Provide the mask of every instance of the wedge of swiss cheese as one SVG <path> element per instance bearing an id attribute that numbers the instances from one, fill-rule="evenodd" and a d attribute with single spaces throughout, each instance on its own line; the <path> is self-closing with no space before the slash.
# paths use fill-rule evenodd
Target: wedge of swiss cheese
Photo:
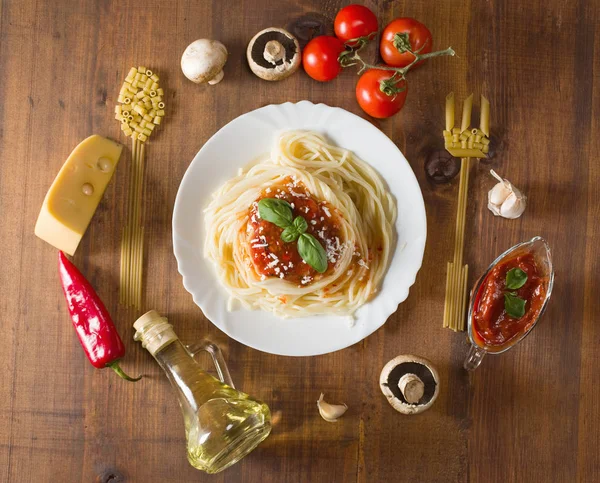
<path id="1" fill-rule="evenodd" d="M 123 146 L 118 143 L 98 135 L 92 135 L 80 143 L 71 153 L 52 184 L 44 200 L 35 228 L 35 235 L 69 255 L 74 254 L 94 214 L 108 184 L 113 176 L 121 154 Z"/>

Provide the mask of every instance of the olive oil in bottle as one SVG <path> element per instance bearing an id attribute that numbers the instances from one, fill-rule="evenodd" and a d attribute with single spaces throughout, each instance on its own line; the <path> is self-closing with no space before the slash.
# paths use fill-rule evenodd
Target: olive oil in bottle
<path id="1" fill-rule="evenodd" d="M 251 451 L 268 436 L 271 430 L 270 411 L 267 405 L 234 388 L 220 351 L 217 346 L 205 340 L 194 346 L 184 346 L 175 334 L 171 325 L 155 311 L 150 311 L 138 319 L 134 324 L 136 331 L 134 339 L 142 342 L 143 346 L 152 354 L 164 371 L 177 392 L 184 420 L 187 443 L 187 456 L 191 465 L 208 473 L 216 473 L 225 469 L 238 461 Z M 200 351 L 207 351 L 212 357 L 221 381 L 205 372 L 193 357 Z"/>

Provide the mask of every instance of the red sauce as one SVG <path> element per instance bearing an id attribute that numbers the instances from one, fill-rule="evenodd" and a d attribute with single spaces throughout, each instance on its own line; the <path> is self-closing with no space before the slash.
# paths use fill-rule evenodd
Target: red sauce
<path id="1" fill-rule="evenodd" d="M 546 295 L 547 287 L 547 280 L 542 278 L 533 255 L 526 253 L 501 262 L 493 268 L 482 285 L 476 299 L 473 320 L 475 334 L 485 346 L 503 346 L 528 331 L 539 315 Z M 527 281 L 522 287 L 516 290 L 510 290 L 520 298 L 526 301 L 525 314 L 520 318 L 513 318 L 505 312 L 506 273 L 513 268 L 519 268 L 527 274 Z"/>
<path id="2" fill-rule="evenodd" d="M 281 184 L 265 189 L 251 207 L 247 226 L 248 248 L 251 260 L 257 273 L 261 278 L 276 277 L 303 286 L 307 285 L 329 274 L 343 251 L 343 241 L 340 235 L 339 214 L 332 206 L 325 202 L 315 200 L 301 183 L 289 178 Z M 291 204 L 294 217 L 301 216 L 308 222 L 307 232 L 317 238 L 328 254 L 328 267 L 326 272 L 321 274 L 304 262 L 298 253 L 296 242 L 285 243 L 281 238 L 282 229 L 274 224 L 261 219 L 258 215 L 258 202 L 264 198 L 280 198 Z"/>

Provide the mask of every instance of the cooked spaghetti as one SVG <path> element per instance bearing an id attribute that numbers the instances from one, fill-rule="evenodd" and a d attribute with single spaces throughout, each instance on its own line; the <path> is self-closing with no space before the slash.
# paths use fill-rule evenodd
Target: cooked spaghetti
<path id="1" fill-rule="evenodd" d="M 290 131 L 278 137 L 269 157 L 253 162 L 217 191 L 205 212 L 206 231 L 205 256 L 214 263 L 220 280 L 230 294 L 230 310 L 236 300 L 246 308 L 270 311 L 281 317 L 298 317 L 320 314 L 351 315 L 377 292 L 393 252 L 396 211 L 395 201 L 374 169 L 347 150 L 331 145 L 320 135 L 314 132 Z M 266 199 L 280 205 L 286 205 L 291 212 L 289 220 L 301 227 L 292 237 L 287 237 L 283 225 L 270 222 L 259 214 L 260 202 Z M 314 261 L 304 254 L 300 242 L 303 236 L 320 246 L 326 261 L 317 271 Z"/>

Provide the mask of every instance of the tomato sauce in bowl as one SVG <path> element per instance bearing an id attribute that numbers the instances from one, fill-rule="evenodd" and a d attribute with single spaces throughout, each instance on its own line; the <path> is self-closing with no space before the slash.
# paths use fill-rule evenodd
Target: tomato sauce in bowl
<path id="1" fill-rule="evenodd" d="M 472 319 L 474 340 L 481 346 L 485 346 L 492 350 L 501 350 L 512 342 L 518 340 L 532 328 L 542 312 L 546 298 L 548 287 L 548 278 L 539 267 L 533 254 L 529 252 L 521 252 L 499 262 L 492 268 L 481 285 L 475 299 Z M 525 312 L 523 316 L 518 318 L 510 316 L 505 309 L 505 296 L 506 292 L 511 292 L 521 299 L 525 300 Z M 515 290 L 507 289 L 506 284 L 507 273 L 516 267 L 526 273 L 527 279 L 523 286 Z"/>

